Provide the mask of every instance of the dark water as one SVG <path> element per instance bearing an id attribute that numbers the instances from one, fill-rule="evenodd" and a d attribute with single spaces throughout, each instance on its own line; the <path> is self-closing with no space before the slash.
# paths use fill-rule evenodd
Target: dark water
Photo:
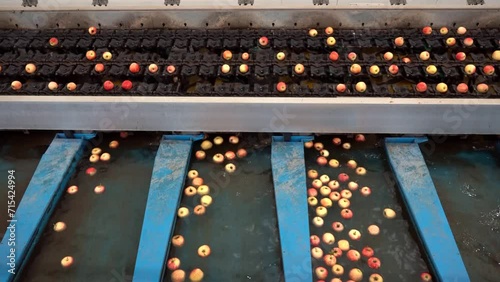
<path id="1" fill-rule="evenodd" d="M 352 139 L 348 139 L 344 136 L 339 136 L 344 141 L 351 143 L 352 147 L 349 151 L 332 144 L 332 136 L 316 137 L 315 142 L 322 142 L 331 155 L 327 159 L 337 159 L 341 164 L 340 168 L 322 167 L 316 164 L 316 159 L 319 154 L 314 148 L 306 150 L 306 169 L 314 169 L 318 171 L 319 175 L 326 174 L 332 179 L 337 179 L 338 173 L 345 172 L 350 176 L 350 181 L 358 182 L 359 189 L 352 192 L 351 204 L 350 208 L 354 215 L 352 219 L 346 220 L 340 216 L 340 208 L 336 202 L 328 210 L 328 214 L 324 219 L 324 226 L 319 228 L 310 223 L 311 235 L 315 234 L 321 237 L 326 232 L 331 232 L 335 237 L 335 245 L 320 244 L 322 249 L 326 255 L 333 247 L 337 247 L 337 242 L 342 239 L 348 240 L 352 249 L 358 250 L 360 254 L 365 246 L 374 248 L 375 256 L 381 260 L 381 269 L 375 270 L 368 267 L 366 258 L 362 258 L 356 262 L 349 261 L 344 252 L 336 262 L 344 267 L 344 273 L 340 278 L 344 281 L 348 280 L 348 274 L 351 269 L 356 267 L 363 271 L 363 281 L 368 281 L 368 277 L 373 273 L 379 273 L 385 281 L 420 281 L 420 274 L 428 271 L 428 267 L 423 257 L 424 254 L 419 247 L 414 230 L 408 216 L 402 206 L 402 202 L 395 185 L 381 140 L 373 136 L 367 137 L 366 143 L 357 143 Z M 358 165 L 367 168 L 367 175 L 359 176 L 351 169 L 345 166 L 349 159 L 354 159 Z M 322 260 L 313 259 L 313 269 L 319 266 L 326 267 L 329 273 L 327 281 L 335 277 L 331 272 L 331 267 L 325 266 Z M 375 236 L 368 234 L 367 227 L 372 224 L 379 225 L 381 234 Z M 359 241 L 350 240 L 348 233 L 352 228 L 360 231 L 362 235 Z M 394 209 L 397 215 L 395 219 L 386 219 L 382 213 L 385 208 Z M 340 233 L 333 231 L 331 224 L 336 221 L 344 223 L 344 230 Z M 363 186 L 371 187 L 372 193 L 369 197 L 363 197 L 359 190 Z M 310 220 L 316 215 L 315 208 L 309 207 Z M 310 178 L 307 187 L 312 187 Z M 347 185 L 341 185 L 339 191 Z M 318 196 L 318 200 L 323 197 Z"/>
<path id="2" fill-rule="evenodd" d="M 468 139 L 464 140 L 451 139 L 444 143 L 436 146 L 434 150 L 430 150 L 433 146 L 427 144 L 421 146 L 422 150 L 442 204 L 469 275 L 472 281 L 499 281 L 500 277 L 500 154 L 494 150 L 493 143 L 488 141 L 480 142 Z"/>
<path id="3" fill-rule="evenodd" d="M 207 152 L 207 160 L 199 161 L 192 157 L 190 168 L 197 170 L 211 190 L 213 201 L 212 205 L 208 207 L 205 214 L 200 216 L 192 213 L 194 207 L 199 204 L 200 196 L 189 197 L 183 196 L 181 206 L 190 208 L 191 214 L 185 218 L 178 218 L 174 234 L 179 234 L 185 237 L 185 245 L 180 248 L 171 247 L 169 258 L 178 257 L 181 261 L 181 268 L 188 274 L 193 268 L 201 268 L 205 274 L 205 281 L 265 281 L 276 282 L 282 280 L 282 271 L 281 254 L 271 167 L 271 148 L 268 142 L 263 142 L 254 135 L 248 135 L 240 138 L 241 145 L 232 145 L 228 143 L 228 135 L 223 135 L 225 140 L 221 146 L 215 146 Z M 212 162 L 212 156 L 216 153 L 224 153 L 229 150 L 236 151 L 240 146 L 249 149 L 247 158 L 232 161 L 238 169 L 232 174 L 225 173 L 224 167 L 227 161 L 222 164 L 216 164 Z M 198 247 L 205 244 L 211 246 L 211 256 L 202 258 L 197 255 Z M 170 281 L 171 271 L 167 270 L 164 281 Z M 195 151 L 199 150 L 200 142 L 193 146 L 193 156 Z"/>
<path id="4" fill-rule="evenodd" d="M 111 154 L 111 162 L 93 165 L 99 170 L 95 176 L 86 176 L 85 171 L 90 165 L 87 153 L 78 166 L 75 174 L 70 180 L 68 185 L 77 185 L 79 189 L 78 193 L 71 195 L 65 193 L 58 204 L 35 250 L 22 275 L 22 281 L 131 281 L 135 263 L 154 160 L 158 146 L 157 141 L 160 136 L 143 134 L 120 139 L 117 134 L 106 134 L 99 147 Z M 61 268 L 60 260 L 67 255 L 74 257 L 75 262 L 73 266 L 67 269 Z M 52 225 L 60 220 L 67 224 L 67 229 L 62 232 L 53 232 Z M 104 194 L 98 195 L 93 192 L 94 187 L 100 184 L 106 187 Z M 111 149 L 107 147 L 111 140 L 117 140 L 121 143 L 118 149 Z"/>
<path id="5" fill-rule="evenodd" d="M 8 197 L 7 187 L 8 170 L 15 170 L 15 210 L 18 206 L 42 156 L 50 144 L 56 133 L 48 132 L 32 132 L 29 134 L 24 134 L 20 132 L 9 131 L 11 132 L 0 132 L 0 172 L 2 184 L 2 188 L 0 196 L 0 239 L 2 239 L 7 227 Z"/>

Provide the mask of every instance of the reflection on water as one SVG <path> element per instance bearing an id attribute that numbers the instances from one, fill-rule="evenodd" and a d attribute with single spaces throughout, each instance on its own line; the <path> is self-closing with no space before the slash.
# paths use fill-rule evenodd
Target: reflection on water
<path id="1" fill-rule="evenodd" d="M 424 154 L 428 166 L 439 196 L 470 277 L 472 281 L 497 281 L 500 276 L 500 190 L 498 186 L 500 182 L 500 161 L 493 142 L 486 140 L 458 140 L 451 137 L 446 143 L 436 146 L 436 150 L 430 154 Z"/>

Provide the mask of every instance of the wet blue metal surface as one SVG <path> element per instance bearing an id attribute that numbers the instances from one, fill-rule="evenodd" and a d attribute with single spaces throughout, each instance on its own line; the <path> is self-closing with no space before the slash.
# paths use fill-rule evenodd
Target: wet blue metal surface
<path id="1" fill-rule="evenodd" d="M 312 274 L 310 249 L 308 211 L 304 154 L 304 147 L 303 142 L 309 140 L 297 136 L 293 136 L 290 142 L 283 142 L 283 138 L 279 137 L 273 138 L 272 149 L 272 168 L 275 192 L 283 265 L 285 281 L 312 281 Z"/>
<path id="2" fill-rule="evenodd" d="M 163 275 L 166 257 L 169 251 L 170 241 L 175 224 L 177 211 L 181 196 L 188 167 L 193 140 L 198 140 L 202 136 L 164 136 L 157 153 L 155 160 L 144 218 L 138 252 L 135 267 L 133 281 L 140 282 L 161 281 Z"/>
<path id="3" fill-rule="evenodd" d="M 452 232 L 449 225 L 445 214 L 421 152 L 417 142 L 425 141 L 421 139 L 403 138 L 387 138 L 385 144 L 390 164 L 395 174 L 399 185 L 398 185 L 409 212 L 415 225 L 419 236 L 425 248 L 434 271 L 440 281 L 455 281 L 463 282 L 470 281 Z"/>
<path id="4" fill-rule="evenodd" d="M 44 227 L 58 200 L 61 196 L 65 189 L 66 184 L 73 173 L 80 158 L 85 143 L 84 138 L 76 139 L 65 139 L 58 135 L 53 141 L 41 159 L 20 203 L 14 218 L 17 221 L 10 223 L 15 225 L 15 246 L 9 246 L 9 229 L 4 237 L 0 246 L 1 263 L 0 268 L 0 281 L 11 281 L 15 276 L 8 272 L 11 267 L 7 263 L 7 258 L 12 248 L 15 248 L 15 273 L 18 273 L 29 256 Z"/>

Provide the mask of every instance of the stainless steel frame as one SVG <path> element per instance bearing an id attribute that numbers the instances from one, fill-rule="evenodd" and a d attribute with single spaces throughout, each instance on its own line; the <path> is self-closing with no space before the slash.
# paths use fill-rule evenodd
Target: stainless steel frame
<path id="1" fill-rule="evenodd" d="M 52 97 L 1 96 L 0 101 L 0 129 L 97 130 L 178 131 L 231 132 L 245 131 L 250 132 L 333 133 L 353 133 L 357 132 L 370 133 L 418 134 L 500 134 L 500 99 L 438 99 L 386 98 L 260 98 L 212 97 L 200 98 L 178 97 Z"/>

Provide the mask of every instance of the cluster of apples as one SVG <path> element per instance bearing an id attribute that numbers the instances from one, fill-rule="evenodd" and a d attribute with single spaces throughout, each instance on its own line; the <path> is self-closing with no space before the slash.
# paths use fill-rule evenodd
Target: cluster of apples
<path id="1" fill-rule="evenodd" d="M 222 164 L 226 161 L 230 161 L 225 166 L 225 171 L 230 174 L 234 173 L 236 169 L 236 165 L 231 162 L 237 158 L 241 159 L 247 157 L 247 152 L 244 148 L 240 148 L 235 152 L 230 150 L 224 153 L 215 153 L 212 157 L 212 161 L 217 164 Z M 220 136 L 216 136 L 213 140 L 213 142 L 207 139 L 202 142 L 200 146 L 202 149 L 195 152 L 195 156 L 197 160 L 204 160 L 207 154 L 206 151 L 211 150 L 215 144 L 217 146 L 224 144 L 224 138 Z M 239 136 L 231 136 L 228 138 L 228 142 L 233 145 L 237 145 L 239 142 Z"/>
<path id="2" fill-rule="evenodd" d="M 330 273 L 335 277 L 330 281 L 340 281 L 342 275 L 347 274 L 351 281 L 363 281 L 363 271 L 356 266 L 347 272 L 339 260 L 343 255 L 350 263 L 365 260 L 368 267 L 374 270 L 381 268 L 381 260 L 375 256 L 375 250 L 367 245 L 360 251 L 353 249 L 347 239 L 336 240 L 336 234 L 341 235 L 345 228 L 343 220 L 349 220 L 354 216 L 351 208 L 351 199 L 354 195 L 354 192 L 359 190 L 362 196 L 366 197 L 370 196 L 372 189 L 367 186 L 362 187 L 345 172 L 340 173 L 333 181 L 328 174 L 321 175 L 314 169 L 309 169 L 306 176 L 312 180 L 311 188 L 307 189 L 309 207 L 315 208 L 315 214 L 311 215 L 313 225 L 319 228 L 329 223 L 325 223 L 325 218 L 331 209 L 335 209 L 334 204 L 339 205 L 341 220 L 331 222 L 332 232 L 327 232 L 319 236 L 315 235 L 310 235 L 311 255 L 314 259 L 322 262 L 325 266 L 318 266 L 313 270 L 318 282 L 324 282 Z M 309 141 L 304 144 L 305 148 L 318 151 L 317 164 L 324 167 L 327 163 L 332 168 L 338 168 L 342 165 L 335 159 L 326 160 L 331 155 L 322 143 Z M 358 165 L 357 161 L 350 159 L 345 165 L 348 170 L 353 170 L 358 175 L 362 176 L 366 174 L 366 169 Z M 351 241 L 361 241 L 363 231 L 356 229 L 351 229 L 346 233 Z M 332 143 L 336 146 L 341 146 L 345 149 L 351 149 L 351 144 L 347 142 L 342 143 L 341 138 L 333 138 Z M 372 236 L 377 236 L 380 232 L 379 226 L 373 224 L 367 227 L 367 233 Z M 393 220 L 396 216 L 396 212 L 389 208 L 385 208 L 382 214 L 385 218 Z M 371 273 L 368 279 L 371 282 L 383 282 L 383 277 L 378 273 Z M 365 135 L 359 134 L 354 137 L 356 142 L 365 142 Z M 423 281 L 430 281 L 430 274 L 424 273 L 429 280 Z"/>
<path id="3" fill-rule="evenodd" d="M 97 147 L 92 149 L 91 154 L 90 160 L 93 164 L 99 160 L 106 162 L 110 160 L 110 153 L 102 153 L 102 149 Z M 65 256 L 61 261 L 61 265 L 63 268 L 67 268 L 73 265 L 75 260 L 72 256 Z M 53 226 L 53 230 L 57 232 L 62 232 L 66 230 L 67 226 L 65 222 L 56 222 Z M 74 195 L 79 191 L 79 187 L 75 185 L 70 185 L 66 190 L 67 194 Z M 94 194 L 102 194 L 105 190 L 105 185 L 100 184 L 94 187 Z M 86 168 L 86 175 L 92 176 L 96 174 L 97 170 L 93 167 Z M 109 144 L 109 149 L 116 149 L 119 145 L 118 141 L 113 140 Z"/>

